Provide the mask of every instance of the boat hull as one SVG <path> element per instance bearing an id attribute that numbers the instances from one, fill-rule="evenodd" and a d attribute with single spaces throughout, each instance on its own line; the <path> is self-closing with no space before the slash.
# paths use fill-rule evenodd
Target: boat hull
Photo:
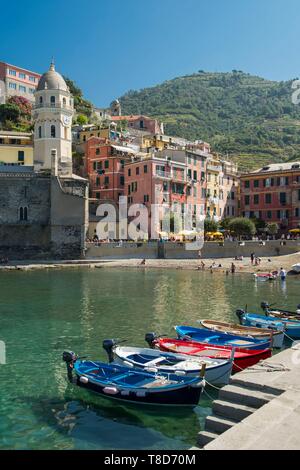
<path id="1" fill-rule="evenodd" d="M 87 389 L 100 395 L 106 398 L 119 400 L 124 402 L 147 405 L 153 405 L 160 406 L 158 405 L 171 406 L 190 406 L 194 407 L 198 405 L 202 392 L 202 387 L 197 387 L 185 386 L 166 392 L 152 392 L 150 393 L 146 392 L 145 396 L 139 396 L 137 392 L 133 391 L 125 391 L 128 395 L 121 390 L 116 394 L 110 395 L 104 392 L 105 386 L 94 383 L 90 381 L 86 383 L 82 383 L 80 380 L 80 376 L 77 376 L 76 383 L 79 387 Z"/>
<path id="2" fill-rule="evenodd" d="M 224 322 L 215 322 L 208 320 L 201 320 L 200 323 L 202 327 L 212 331 L 223 333 L 225 331 L 232 334 L 238 334 L 247 338 L 247 337 L 251 336 L 254 338 L 260 339 L 264 341 L 269 341 L 272 334 L 272 344 L 273 348 L 281 348 L 283 344 L 284 337 L 284 333 L 273 329 L 273 336 L 270 329 L 256 328 L 256 327 L 241 325 L 237 325 Z"/>
<path id="3" fill-rule="evenodd" d="M 289 320 L 284 318 L 280 318 L 272 316 L 264 316 L 257 314 L 245 313 L 247 314 L 242 315 L 240 320 L 243 325 L 248 326 L 254 326 L 259 327 L 260 324 L 263 328 L 268 324 L 273 324 L 274 326 L 277 324 L 281 324 L 284 329 L 282 333 L 283 335 L 287 335 L 293 339 L 300 339 L 300 322 L 293 320 Z"/>
<path id="4" fill-rule="evenodd" d="M 195 357 L 175 354 L 165 350 L 165 356 L 162 351 L 154 350 L 149 350 L 153 355 L 159 358 L 160 356 L 168 358 L 183 357 L 185 361 L 196 361 L 200 363 L 198 369 L 189 369 L 178 366 L 179 367 L 174 366 L 158 365 L 154 365 L 158 373 L 171 374 L 169 373 L 175 374 L 179 371 L 187 377 L 200 377 L 201 369 L 202 365 L 200 361 L 205 362 L 215 358 L 209 358 L 206 356 L 199 356 Z M 213 365 L 207 365 L 205 371 L 205 379 L 209 384 L 220 385 L 228 384 L 229 382 L 232 371 L 232 362 L 229 355 L 229 359 L 218 359 L 219 364 Z M 115 361 L 120 364 L 125 365 L 129 362 L 134 367 L 140 370 L 147 370 L 148 364 L 138 362 L 138 358 L 131 359 L 129 355 L 122 351 L 123 348 L 126 352 L 126 348 L 118 347 L 115 350 Z"/>
<path id="5" fill-rule="evenodd" d="M 240 336 L 214 332 L 209 330 L 185 326 L 176 326 L 175 329 L 177 334 L 180 339 L 186 339 L 198 342 L 205 343 L 212 345 L 228 346 L 236 348 L 255 349 L 261 350 L 271 347 L 271 341 L 269 340 L 266 341 L 253 338 L 247 338 Z"/>
<path id="6" fill-rule="evenodd" d="M 165 338 L 160 338 L 155 341 L 155 347 L 156 347 L 163 351 L 176 352 L 176 351 L 186 355 L 203 356 L 214 358 L 230 359 L 232 352 L 232 348 L 224 346 L 213 346 L 202 343 L 191 341 L 187 341 Z M 238 348 L 236 348 L 234 352 L 234 358 L 232 372 L 238 372 L 254 365 L 260 361 L 271 357 L 272 353 L 270 349 L 258 350 L 249 350 Z"/>

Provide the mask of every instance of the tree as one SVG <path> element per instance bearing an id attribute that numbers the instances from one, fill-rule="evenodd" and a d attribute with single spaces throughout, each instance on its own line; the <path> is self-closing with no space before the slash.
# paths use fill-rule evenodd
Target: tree
<path id="1" fill-rule="evenodd" d="M 232 217 L 227 217 L 222 220 L 220 224 L 221 228 L 225 230 L 229 230 L 229 225 L 231 221 L 234 218 Z"/>
<path id="2" fill-rule="evenodd" d="M 204 232 L 214 232 L 218 231 L 219 227 L 219 223 L 214 220 L 210 219 L 205 219 L 204 224 Z"/>
<path id="3" fill-rule="evenodd" d="M 239 217 L 231 220 L 229 224 L 229 230 L 235 233 L 239 238 L 242 236 L 253 236 L 256 232 L 255 224 L 254 224 L 252 220 L 251 220 L 247 218 Z"/>
<path id="4" fill-rule="evenodd" d="M 26 120 L 27 121 L 31 121 L 32 104 L 31 104 L 29 100 L 21 96 L 12 96 L 8 99 L 7 103 L 18 107 L 20 111 L 20 117 Z"/>
<path id="5" fill-rule="evenodd" d="M 21 114 L 20 111 L 19 107 L 15 104 L 11 104 L 7 103 L 9 104 L 4 104 L 0 105 L 0 123 L 1 121 L 4 125 L 6 120 L 7 121 L 12 121 L 16 124 L 18 122 Z"/>
<path id="6" fill-rule="evenodd" d="M 279 228 L 277 223 L 268 223 L 266 227 L 267 228 L 267 232 L 271 235 L 272 235 L 274 239 L 275 236 L 278 232 Z"/>
<path id="7" fill-rule="evenodd" d="M 87 116 L 83 115 L 84 114 L 79 114 L 77 117 L 77 122 L 79 125 L 83 125 L 88 124 L 88 120 Z"/>

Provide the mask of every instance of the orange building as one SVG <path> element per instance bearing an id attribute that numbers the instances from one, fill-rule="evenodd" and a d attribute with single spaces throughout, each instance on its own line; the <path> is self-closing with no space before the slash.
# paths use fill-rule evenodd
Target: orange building
<path id="1" fill-rule="evenodd" d="M 256 217 L 263 220 L 268 223 L 273 222 L 277 223 L 282 230 L 294 228 L 298 228 L 300 223 L 300 162 L 291 162 L 289 163 L 280 163 L 268 165 L 254 172 L 242 174 L 240 178 L 241 204 L 241 212 L 244 217 Z"/>
<path id="2" fill-rule="evenodd" d="M 131 159 L 134 154 L 133 149 L 111 144 L 107 139 L 95 137 L 91 137 L 86 143 L 85 152 L 85 176 L 88 177 L 90 184 L 90 197 L 104 201 L 110 200 L 118 203 L 119 197 L 124 194 L 124 168 L 125 162 Z"/>

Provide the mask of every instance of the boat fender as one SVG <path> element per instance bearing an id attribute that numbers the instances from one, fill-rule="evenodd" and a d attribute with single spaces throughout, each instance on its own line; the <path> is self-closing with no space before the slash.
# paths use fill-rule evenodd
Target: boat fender
<path id="1" fill-rule="evenodd" d="M 142 390 L 138 391 L 136 393 L 137 398 L 138 397 L 145 397 L 146 395 L 146 391 Z"/>
<path id="2" fill-rule="evenodd" d="M 122 396 L 129 396 L 130 395 L 130 391 L 128 390 L 122 390 L 121 393 Z"/>
<path id="3" fill-rule="evenodd" d="M 86 384 L 90 381 L 89 380 L 88 377 L 82 376 L 81 376 L 79 380 L 80 380 L 81 383 Z"/>
<path id="4" fill-rule="evenodd" d="M 128 367 L 132 368 L 135 366 L 130 362 L 125 360 L 124 362 L 123 360 L 123 364 L 127 366 Z"/>
<path id="5" fill-rule="evenodd" d="M 147 367 L 146 366 L 145 371 L 155 373 L 159 372 L 158 371 L 158 369 L 154 367 Z"/>
<path id="6" fill-rule="evenodd" d="M 111 395 L 115 395 L 119 392 L 117 388 L 115 387 L 104 387 L 103 390 L 104 393 Z"/>
<path id="7" fill-rule="evenodd" d="M 206 384 L 206 383 L 205 379 L 200 380 L 202 381 L 197 382 L 194 384 L 192 384 L 192 388 L 204 388 Z"/>
<path id="8" fill-rule="evenodd" d="M 185 376 L 186 374 L 186 372 L 182 370 L 176 370 L 175 373 L 176 376 Z"/>

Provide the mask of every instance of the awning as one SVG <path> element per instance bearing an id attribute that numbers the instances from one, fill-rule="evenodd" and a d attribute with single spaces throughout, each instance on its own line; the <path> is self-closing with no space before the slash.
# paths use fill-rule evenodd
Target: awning
<path id="1" fill-rule="evenodd" d="M 113 145 L 112 145 L 112 147 L 118 151 L 130 153 L 134 153 L 134 154 L 137 152 L 130 147 L 121 146 Z"/>

